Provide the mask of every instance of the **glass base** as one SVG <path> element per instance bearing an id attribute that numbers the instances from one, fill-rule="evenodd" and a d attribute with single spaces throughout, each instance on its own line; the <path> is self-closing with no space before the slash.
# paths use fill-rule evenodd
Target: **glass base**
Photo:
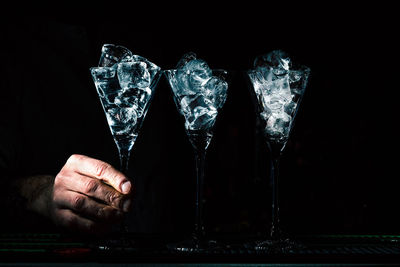
<path id="1" fill-rule="evenodd" d="M 284 253 L 290 253 L 290 252 L 305 248 L 304 244 L 300 242 L 287 237 L 274 237 L 276 238 L 271 238 L 263 240 L 259 240 L 251 244 L 246 244 L 246 247 L 250 248 L 251 247 L 255 250 L 259 252 L 270 253 L 275 254 L 275 253 L 279 254 Z"/>
<path id="2" fill-rule="evenodd" d="M 177 243 L 169 244 L 167 245 L 168 249 L 169 249 L 175 252 L 184 253 L 203 253 L 208 252 L 206 253 L 220 251 L 224 249 L 223 245 L 214 240 L 206 240 L 202 241 L 194 239 L 190 239 L 188 240 L 182 241 Z"/>

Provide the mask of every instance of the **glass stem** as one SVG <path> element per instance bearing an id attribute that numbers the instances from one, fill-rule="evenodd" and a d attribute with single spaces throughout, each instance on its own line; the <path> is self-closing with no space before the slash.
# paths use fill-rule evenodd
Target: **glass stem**
<path id="1" fill-rule="evenodd" d="M 272 207 L 271 222 L 272 220 L 270 234 L 271 238 L 276 238 L 279 233 L 279 221 L 280 223 L 279 214 L 279 189 L 278 185 L 279 173 L 279 163 L 280 157 L 272 157 L 271 159 L 270 176 L 270 180 L 272 191 L 271 195 L 272 199 Z"/>
<path id="2" fill-rule="evenodd" d="M 130 156 L 130 150 L 118 148 L 119 152 L 120 166 L 120 171 L 125 174 L 127 174 L 128 169 L 128 165 Z M 121 231 L 123 234 L 127 234 L 129 232 L 128 227 L 125 221 L 126 220 L 126 216 L 124 216 L 124 217 L 122 220 L 120 225 Z M 123 235 L 122 238 L 125 238 Z"/>
<path id="3" fill-rule="evenodd" d="M 130 151 L 128 150 L 119 149 L 120 168 L 120 171 L 125 174 L 126 174 L 128 170 L 128 166 L 130 155 Z"/>
<path id="4" fill-rule="evenodd" d="M 204 236 L 203 205 L 204 178 L 204 168 L 206 151 L 196 151 L 196 190 L 195 211 L 195 222 L 194 237 L 196 240 L 200 240 Z"/>
<path id="5" fill-rule="evenodd" d="M 271 194 L 271 201 L 272 205 L 271 214 L 271 224 L 270 235 L 271 239 L 278 239 L 280 234 L 280 230 L 279 223 L 280 225 L 279 210 L 279 164 L 282 152 L 284 148 L 285 144 L 276 143 L 272 142 L 267 142 L 268 148 L 270 152 L 270 183 L 272 191 Z"/>

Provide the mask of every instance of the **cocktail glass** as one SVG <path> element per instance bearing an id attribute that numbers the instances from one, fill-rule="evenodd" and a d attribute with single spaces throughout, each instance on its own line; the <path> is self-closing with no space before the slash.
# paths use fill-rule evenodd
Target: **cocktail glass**
<path id="1" fill-rule="evenodd" d="M 126 174 L 128 170 L 128 166 L 131 150 L 137 138 L 140 129 L 154 94 L 156 86 L 161 75 L 160 67 L 140 56 L 132 54 L 132 52 L 125 47 L 111 44 L 105 44 L 102 48 L 102 52 L 99 63 L 99 67 L 94 67 L 90 69 L 91 74 L 107 119 L 108 124 L 115 142 L 118 149 L 120 162 L 120 171 Z M 129 232 L 126 225 L 123 220 L 121 226 L 123 232 Z"/>
<path id="2" fill-rule="evenodd" d="M 120 169 L 123 173 L 127 173 L 130 154 L 154 94 L 156 86 L 161 75 L 160 67 L 140 56 L 134 54 L 125 47 L 111 44 L 105 44 L 102 48 L 102 52 L 99 64 L 99 67 L 94 67 L 90 69 L 97 91 L 107 119 L 108 124 L 115 142 L 118 149 L 120 162 Z"/>
<path id="3" fill-rule="evenodd" d="M 205 61 L 196 58 L 195 53 L 187 53 L 178 64 L 177 68 L 164 71 L 167 78 L 172 89 L 175 103 L 179 112 L 185 120 L 185 129 L 195 153 L 196 165 L 196 184 L 195 217 L 194 230 L 191 239 L 169 246 L 172 250 L 183 252 L 201 252 L 211 249 L 216 249 L 219 245 L 213 240 L 206 240 L 203 217 L 203 206 L 204 166 L 207 149 L 213 136 L 213 130 L 218 113 L 226 101 L 228 84 L 226 78 L 228 73 L 224 70 L 210 69 Z"/>
<path id="4" fill-rule="evenodd" d="M 257 112 L 261 119 L 264 133 L 270 154 L 270 182 L 272 189 L 272 201 L 271 228 L 265 240 L 259 241 L 255 244 L 255 249 L 259 250 L 275 252 L 283 252 L 295 247 L 296 243 L 285 235 L 280 229 L 279 222 L 278 176 L 280 159 L 290 135 L 299 106 L 304 94 L 310 72 L 308 67 L 297 65 L 292 61 L 286 53 L 280 50 L 276 50 L 264 55 L 257 57 L 254 62 L 254 69 L 247 72 L 252 85 L 252 93 Z"/>

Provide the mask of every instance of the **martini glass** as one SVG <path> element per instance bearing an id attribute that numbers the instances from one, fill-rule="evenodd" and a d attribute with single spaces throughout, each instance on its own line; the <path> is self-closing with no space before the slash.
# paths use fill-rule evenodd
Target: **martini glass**
<path id="1" fill-rule="evenodd" d="M 252 91 L 253 99 L 256 105 L 256 109 L 262 121 L 263 131 L 270 154 L 270 184 L 272 188 L 272 204 L 271 227 L 266 239 L 256 243 L 255 249 L 258 250 L 274 252 L 284 252 L 296 247 L 296 243 L 285 235 L 280 228 L 278 186 L 279 162 L 293 127 L 295 118 L 306 87 L 310 71 L 309 67 L 294 64 L 288 55 L 284 52 L 280 50 L 276 50 L 264 55 L 257 57 L 254 62 L 254 69 L 247 72 L 252 85 Z"/>
<path id="2" fill-rule="evenodd" d="M 150 104 L 161 73 L 160 67 L 140 56 L 134 55 L 126 47 L 109 44 L 105 44 L 102 49 L 102 53 L 98 67 L 94 67 L 90 69 L 97 91 L 107 119 L 108 124 L 115 142 L 118 149 L 120 162 L 120 169 L 123 173 L 127 173 L 130 154 Z"/>
<path id="3" fill-rule="evenodd" d="M 213 136 L 213 129 L 219 111 L 223 106 L 226 100 L 228 84 L 226 81 L 227 71 L 223 70 L 211 70 L 203 60 L 197 59 L 194 53 L 190 53 L 185 55 L 178 65 L 177 69 L 168 70 L 164 71 L 167 78 L 172 89 L 175 103 L 179 112 L 185 120 L 185 130 L 195 153 L 196 167 L 196 184 L 195 217 L 194 230 L 191 239 L 175 244 L 168 246 L 173 250 L 181 252 L 203 252 L 209 250 L 217 249 L 219 246 L 214 240 L 206 240 L 203 217 L 203 207 L 204 167 L 207 149 Z"/>
<path id="4" fill-rule="evenodd" d="M 161 74 L 160 67 L 140 56 L 134 55 L 126 47 L 110 44 L 105 44 L 102 48 L 102 52 L 99 64 L 99 67 L 94 67 L 90 69 L 92 77 L 107 119 L 107 121 L 118 150 L 120 162 L 120 171 L 126 174 L 128 170 L 128 164 L 132 148 L 137 138 L 140 129 L 154 94 L 155 89 Z M 124 233 L 128 232 L 126 224 L 122 220 L 121 229 Z"/>

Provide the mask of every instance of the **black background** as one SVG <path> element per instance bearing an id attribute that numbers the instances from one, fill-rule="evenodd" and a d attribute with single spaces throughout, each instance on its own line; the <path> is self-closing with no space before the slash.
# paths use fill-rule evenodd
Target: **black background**
<path id="1" fill-rule="evenodd" d="M 395 59 L 397 51 L 392 34 L 393 20 L 388 10 L 372 6 L 331 6 L 295 7 L 251 4 L 218 6 L 204 3 L 201 8 L 191 7 L 183 11 L 163 9 L 169 5 L 149 7 L 114 6 L 104 10 L 67 8 L 67 16 L 49 12 L 43 16 L 8 17 L 4 23 L 10 42 L 23 49 L 25 42 L 30 44 L 31 29 L 38 25 L 47 25 L 41 34 L 46 37 L 46 27 L 64 27 L 65 33 L 58 31 L 59 36 L 68 36 L 69 25 L 81 27 L 89 40 L 84 61 L 69 54 L 71 64 L 77 64 L 76 75 L 83 86 L 86 103 L 77 96 L 59 97 L 59 104 L 46 104 L 50 112 L 53 105 L 71 107 L 71 118 L 87 117 L 66 131 L 74 135 L 74 143 L 62 146 L 57 155 L 47 155 L 42 164 L 20 169 L 24 175 L 43 172 L 57 173 L 69 154 L 80 153 L 105 160 L 118 165 L 117 153 L 87 68 L 97 64 L 103 43 L 112 43 L 126 46 L 134 53 L 146 57 L 165 69 L 172 68 L 184 53 L 194 51 L 213 68 L 223 68 L 231 71 L 232 77 L 228 100 L 218 119 L 214 137 L 208 151 L 206 175 L 206 224 L 209 231 L 224 232 L 261 232 L 269 222 L 269 193 L 267 177 L 267 148 L 256 127 L 256 117 L 243 71 L 251 68 L 254 57 L 279 48 L 289 53 L 294 60 L 311 68 L 311 75 L 305 96 L 298 114 L 296 124 L 281 163 L 281 211 L 283 228 L 292 233 L 389 233 L 399 232 L 399 197 L 397 183 L 399 176 L 396 172 L 398 135 L 396 129 L 398 112 L 396 74 L 399 65 Z M 136 178 L 139 196 L 135 208 L 137 219 L 135 226 L 137 231 L 191 231 L 194 194 L 194 156 L 184 131 L 183 122 L 177 113 L 166 79 L 162 78 L 132 154 L 130 175 Z M 55 120 L 70 120 L 69 126 L 73 126 L 68 109 L 53 115 Z M 57 133 L 45 131 L 42 124 L 36 130 L 47 134 L 49 139 Z M 65 50 L 70 45 L 80 45 L 73 40 L 63 44 Z M 38 56 L 45 61 L 52 56 L 45 53 Z M 49 66 L 38 60 L 36 66 Z M 53 84 L 65 83 L 54 78 Z M 38 52 L 27 48 L 27 54 Z"/>

